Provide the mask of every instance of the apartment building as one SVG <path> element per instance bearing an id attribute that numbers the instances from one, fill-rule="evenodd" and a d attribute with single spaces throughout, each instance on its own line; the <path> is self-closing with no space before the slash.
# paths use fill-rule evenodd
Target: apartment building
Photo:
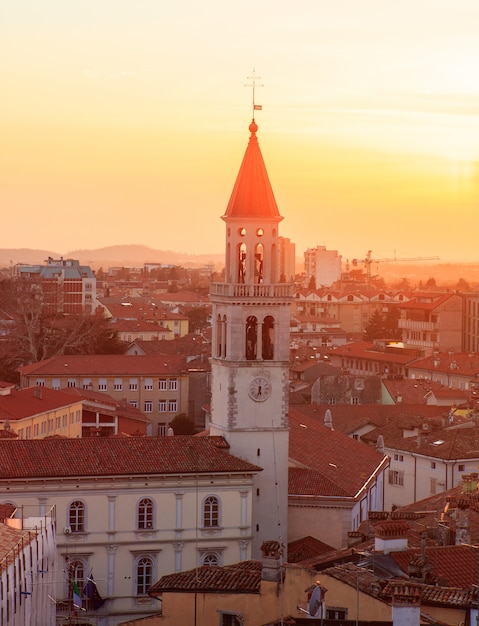
<path id="1" fill-rule="evenodd" d="M 43 265 L 35 265 L 17 264 L 14 269 L 15 276 L 21 280 L 30 283 L 32 289 L 41 294 L 43 310 L 47 313 L 85 314 L 94 313 L 96 304 L 96 277 L 89 266 L 81 265 L 78 260 L 70 259 L 54 259 L 50 256 Z"/>
<path id="2" fill-rule="evenodd" d="M 125 402 L 138 409 L 152 422 L 152 435 L 165 435 L 172 419 L 179 413 L 188 413 L 188 370 L 185 358 L 177 355 L 80 355 L 55 357 L 19 368 L 21 387 L 36 386 L 54 389 L 76 388 L 103 392 L 118 401 Z"/>
<path id="3" fill-rule="evenodd" d="M 453 293 L 433 293 L 425 292 L 414 296 L 411 300 L 399 305 L 400 315 L 398 326 L 402 333 L 402 342 L 406 347 L 419 348 L 430 354 L 435 350 L 444 351 L 452 350 L 460 352 L 462 348 L 463 332 L 463 296 Z"/>

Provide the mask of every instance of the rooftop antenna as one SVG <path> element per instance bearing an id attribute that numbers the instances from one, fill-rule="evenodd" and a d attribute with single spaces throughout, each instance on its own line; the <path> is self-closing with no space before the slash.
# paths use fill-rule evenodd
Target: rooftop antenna
<path id="1" fill-rule="evenodd" d="M 254 67 L 253 70 L 252 75 L 247 77 L 247 80 L 252 81 L 243 86 L 252 88 L 252 100 L 253 120 L 254 122 L 254 111 L 258 110 L 262 110 L 262 105 L 255 104 L 255 88 L 265 86 L 262 84 L 258 84 L 256 81 L 262 78 L 256 75 Z"/>

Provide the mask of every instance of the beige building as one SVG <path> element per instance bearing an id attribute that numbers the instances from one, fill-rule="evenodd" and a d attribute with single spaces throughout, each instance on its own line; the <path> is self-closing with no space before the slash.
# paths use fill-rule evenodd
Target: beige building
<path id="1" fill-rule="evenodd" d="M 11 441 L 0 439 L 0 456 L 3 460 L 0 481 L 0 504 L 8 502 L 20 511 L 37 509 L 42 517 L 55 506 L 57 528 L 55 593 L 58 624 L 63 624 L 71 609 L 72 591 L 62 571 L 71 567 L 72 576 L 81 592 L 92 570 L 100 596 L 107 601 L 95 611 L 82 594 L 87 612 L 81 617 L 100 626 L 113 626 L 126 619 L 148 615 L 160 606 L 147 592 L 150 586 L 163 575 L 205 564 L 229 564 L 251 558 L 253 477 L 261 468 L 231 455 L 222 437 L 132 437 Z"/>
<path id="2" fill-rule="evenodd" d="M 260 626 L 267 624 L 279 623 L 284 618 L 288 619 L 285 623 L 291 624 L 291 616 L 297 616 L 299 612 L 298 607 L 306 612 L 312 591 L 316 586 L 317 574 L 314 570 L 292 564 L 284 564 L 281 559 L 281 548 L 277 542 L 266 542 L 262 546 L 262 560 L 246 561 L 225 567 L 206 567 L 181 573 L 165 576 L 153 585 L 149 592 L 152 597 L 162 599 L 162 614 L 151 617 L 147 622 L 149 626 L 189 626 L 195 624 L 199 626 Z M 136 622 L 126 622 L 121 626 L 133 626 Z"/>
<path id="3" fill-rule="evenodd" d="M 181 413 L 188 413 L 188 372 L 185 359 L 177 355 L 94 355 L 90 356 L 77 355 L 56 357 L 19 368 L 21 387 L 37 385 L 54 389 L 77 388 L 107 393 L 116 400 L 123 401 L 140 410 L 152 423 L 152 435 L 163 435 L 167 433 L 168 425 L 175 416 Z"/>
<path id="4" fill-rule="evenodd" d="M 463 298 L 460 294 L 448 293 L 430 293 L 426 292 L 416 295 L 406 303 L 400 305 L 400 318 L 397 323 L 402 332 L 402 341 L 406 348 L 419 348 L 430 354 L 434 351 L 461 351 L 463 336 Z"/>
<path id="5" fill-rule="evenodd" d="M 16 434 L 19 439 L 42 439 L 46 437 L 57 436 L 69 437 L 73 438 L 82 436 L 82 413 L 83 403 L 82 399 L 67 393 L 36 385 L 17 390 L 14 385 L 4 385 L 0 386 L 0 422 L 3 422 L 3 429 Z"/>

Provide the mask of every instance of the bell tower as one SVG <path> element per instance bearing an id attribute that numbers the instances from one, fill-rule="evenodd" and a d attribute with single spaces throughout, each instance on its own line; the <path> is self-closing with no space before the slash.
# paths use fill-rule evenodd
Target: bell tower
<path id="1" fill-rule="evenodd" d="M 213 312 L 212 371 L 211 435 L 221 435 L 229 442 L 231 453 L 262 467 L 257 477 L 253 499 L 252 558 L 261 558 L 260 546 L 266 541 L 287 542 L 288 470 L 288 413 L 290 306 L 293 289 L 291 284 L 279 283 L 279 244 L 278 225 L 283 218 L 279 213 L 257 139 L 258 126 L 253 118 L 249 128 L 249 142 L 223 219 L 226 227 L 225 276 L 223 283 L 212 283 L 210 297 Z"/>

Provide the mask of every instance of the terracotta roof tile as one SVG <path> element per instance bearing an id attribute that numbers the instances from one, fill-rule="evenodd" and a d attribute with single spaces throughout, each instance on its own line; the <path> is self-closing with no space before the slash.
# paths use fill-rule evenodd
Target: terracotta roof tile
<path id="1" fill-rule="evenodd" d="M 310 470 L 314 470 L 324 479 L 350 497 L 354 497 L 364 486 L 366 482 L 382 463 L 386 462 L 387 458 L 372 447 L 357 441 L 337 431 L 329 429 L 316 420 L 299 413 L 294 408 L 290 408 L 289 415 L 290 436 L 289 443 L 289 456 L 291 460 L 290 465 L 299 465 Z M 313 474 L 308 477 L 309 485 L 320 485 L 319 480 L 313 479 Z M 350 463 L 353 458 L 355 463 Z"/>
<path id="2" fill-rule="evenodd" d="M 0 440 L 0 476 L 5 479 L 107 476 L 118 475 L 212 473 L 226 472 L 231 473 L 254 473 L 262 469 L 230 454 L 225 440 L 221 437 L 174 436 L 170 437 L 93 438 L 30 440 Z"/>
<path id="3" fill-rule="evenodd" d="M 17 420 L 70 406 L 79 402 L 80 398 L 73 398 L 71 394 L 65 392 L 60 390 L 55 390 L 46 387 L 32 386 L 22 389 L 12 389 L 8 395 L 0 395 L 0 419 Z"/>
<path id="4" fill-rule="evenodd" d="M 163 374 L 180 373 L 187 370 L 186 360 L 182 356 L 167 354 L 155 355 L 86 355 L 62 356 L 54 357 L 19 368 L 21 374 L 40 376 L 65 376 L 66 374 L 74 376 L 111 375 L 126 375 L 139 374 L 156 376 Z"/>

